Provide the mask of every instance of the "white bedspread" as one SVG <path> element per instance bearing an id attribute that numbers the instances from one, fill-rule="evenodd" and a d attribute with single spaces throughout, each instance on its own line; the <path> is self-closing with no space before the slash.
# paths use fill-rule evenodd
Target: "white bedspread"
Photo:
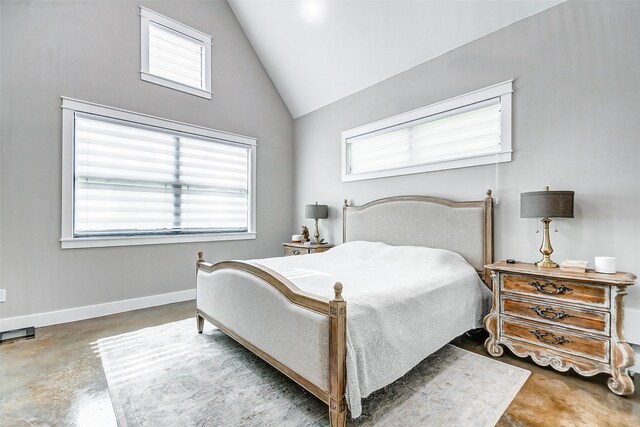
<path id="1" fill-rule="evenodd" d="M 482 319 L 490 307 L 490 292 L 479 278 L 477 272 L 459 255 L 450 251 L 420 247 L 396 246 L 370 242 L 348 242 L 323 253 L 301 256 L 252 260 L 282 274 L 303 290 L 329 299 L 333 299 L 333 285 L 337 280 L 344 284 L 343 297 L 347 302 L 347 376 L 346 399 L 353 418 L 361 414 L 361 399 L 398 379 L 429 355 L 465 331 L 481 326 Z"/>

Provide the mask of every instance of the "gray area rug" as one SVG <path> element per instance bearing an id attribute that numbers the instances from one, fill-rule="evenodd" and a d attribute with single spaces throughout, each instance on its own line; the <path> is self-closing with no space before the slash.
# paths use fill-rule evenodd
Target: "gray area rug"
<path id="1" fill-rule="evenodd" d="M 196 332 L 195 318 L 180 321 L 99 340 L 99 350 L 119 426 L 329 426 L 327 407 L 312 395 L 208 323 L 202 336 Z M 448 345 L 429 357 L 396 382 L 374 393 L 363 401 L 363 415 L 356 420 L 348 419 L 348 426 L 494 426 L 531 372 Z"/>

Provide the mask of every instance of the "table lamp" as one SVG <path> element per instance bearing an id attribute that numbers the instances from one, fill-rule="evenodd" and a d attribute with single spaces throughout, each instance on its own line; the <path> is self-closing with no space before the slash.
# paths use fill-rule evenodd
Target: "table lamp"
<path id="1" fill-rule="evenodd" d="M 319 236 L 318 221 L 320 219 L 324 219 L 328 218 L 328 205 L 320 205 L 316 202 L 315 204 L 310 204 L 305 206 L 305 217 L 311 219 L 315 219 L 315 235 L 314 233 L 315 240 L 315 244 L 320 244 Z"/>
<path id="2" fill-rule="evenodd" d="M 550 242 L 549 229 L 550 218 L 573 218 L 574 191 L 550 191 L 547 185 L 544 191 L 526 192 L 521 194 L 521 204 L 520 202 L 521 211 L 520 218 L 540 218 L 544 225 L 544 231 L 542 244 L 540 248 L 543 258 L 534 264 L 541 267 L 558 267 L 557 263 L 553 262 L 550 258 L 553 249 Z"/>

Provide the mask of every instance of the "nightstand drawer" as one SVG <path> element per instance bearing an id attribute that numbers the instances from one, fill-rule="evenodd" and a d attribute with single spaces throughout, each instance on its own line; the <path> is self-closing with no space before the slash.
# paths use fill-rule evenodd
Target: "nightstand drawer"
<path id="1" fill-rule="evenodd" d="M 293 247 L 285 246 L 284 249 L 284 255 L 287 256 L 291 256 L 308 254 L 310 253 L 310 249 L 306 248 Z"/>
<path id="2" fill-rule="evenodd" d="M 521 323 L 511 319 L 503 318 L 501 324 L 502 334 L 506 337 L 520 340 L 562 352 L 596 360 L 604 362 L 608 362 L 609 358 L 609 341 L 589 337 L 585 337 L 563 330 L 538 323 Z"/>
<path id="3" fill-rule="evenodd" d="M 610 317 L 609 313 L 585 309 L 576 309 L 548 302 L 542 302 L 538 300 L 517 299 L 506 295 L 502 298 L 501 305 L 501 312 L 508 315 L 562 326 L 568 328 L 588 331 L 609 336 L 609 323 Z"/>
<path id="4" fill-rule="evenodd" d="M 501 286 L 503 290 L 533 295 L 537 297 L 559 301 L 591 304 L 598 306 L 609 307 L 608 289 L 602 286 L 594 286 L 580 283 L 526 276 L 510 275 L 504 275 Z"/>
<path id="5" fill-rule="evenodd" d="M 310 249 L 310 253 L 321 253 L 329 250 L 332 246 L 330 247 L 326 246 L 318 247 L 314 247 L 312 244 L 312 247 Z"/>

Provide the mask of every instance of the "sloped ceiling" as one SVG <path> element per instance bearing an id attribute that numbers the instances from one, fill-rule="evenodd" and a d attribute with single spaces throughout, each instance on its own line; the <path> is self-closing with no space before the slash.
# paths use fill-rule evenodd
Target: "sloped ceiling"
<path id="1" fill-rule="evenodd" d="M 230 5 L 293 117 L 297 118 L 467 43 L 562 2 L 561 0 L 401 0 L 353 1 L 229 0 Z"/>

